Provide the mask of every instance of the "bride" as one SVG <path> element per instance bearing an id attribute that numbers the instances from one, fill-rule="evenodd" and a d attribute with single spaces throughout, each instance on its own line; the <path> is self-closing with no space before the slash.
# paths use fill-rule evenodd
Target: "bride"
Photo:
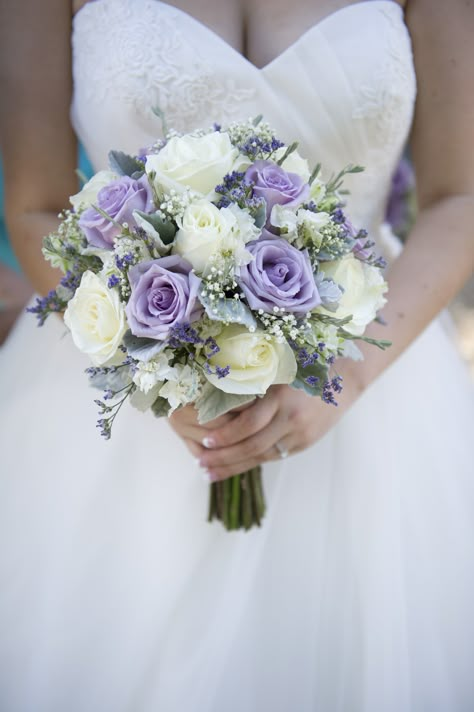
<path id="1" fill-rule="evenodd" d="M 171 127 L 186 131 L 216 121 L 224 123 L 262 113 L 283 140 L 299 139 L 301 153 L 322 164 L 327 175 L 350 162 L 363 164 L 367 170 L 349 181 L 348 213 L 369 232 L 388 260 L 389 301 L 371 335 L 393 341 L 390 350 L 367 349 L 363 363 L 340 363 L 345 386 L 338 409 L 286 387 L 276 387 L 244 412 L 198 427 L 193 408 L 181 409 L 167 423 L 130 409 L 118 419 L 112 441 L 103 443 L 94 429 L 95 406 L 82 371 L 88 364 L 74 348 L 61 320 L 52 318 L 38 331 L 30 314 L 20 319 L 0 355 L 0 709 L 4 712 L 214 712 L 221 709 L 320 712 L 465 712 L 474 709 L 474 490 L 471 464 L 473 407 L 466 374 L 437 316 L 470 275 L 473 263 L 474 181 L 473 9 L 467 1 L 375 0 L 328 2 L 246 0 L 165 3 L 154 0 L 93 0 L 75 3 L 70 50 L 71 10 L 63 0 L 6 0 L 0 17 L 2 82 L 1 124 L 9 227 L 17 255 L 39 293 L 48 291 L 59 279 L 41 257 L 41 237 L 56 227 L 56 215 L 78 189 L 74 176 L 76 145 L 68 114 L 96 169 L 105 168 L 109 148 L 135 151 L 156 139 L 161 129 L 151 107 L 161 106 Z M 269 511 L 261 529 L 231 534 L 205 521 L 207 480 L 224 478 L 263 462 Z M 410 131 L 418 184 L 419 217 L 403 251 L 382 220 L 391 176 Z"/>

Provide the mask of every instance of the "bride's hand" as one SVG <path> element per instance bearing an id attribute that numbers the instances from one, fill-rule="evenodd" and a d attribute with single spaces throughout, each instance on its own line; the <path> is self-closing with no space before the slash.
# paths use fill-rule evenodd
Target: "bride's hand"
<path id="1" fill-rule="evenodd" d="M 321 438 L 342 416 L 358 396 L 360 389 L 356 381 L 345 378 L 343 393 L 337 397 L 340 406 L 336 407 L 288 386 L 272 386 L 263 398 L 257 398 L 251 405 L 236 413 L 230 413 L 204 426 L 198 425 L 195 408 L 189 406 L 174 413 L 170 420 L 174 429 L 183 438 L 203 469 L 207 472 L 211 481 L 221 480 L 243 472 L 267 461 L 279 459 L 286 452 L 291 455 L 308 447 Z"/>

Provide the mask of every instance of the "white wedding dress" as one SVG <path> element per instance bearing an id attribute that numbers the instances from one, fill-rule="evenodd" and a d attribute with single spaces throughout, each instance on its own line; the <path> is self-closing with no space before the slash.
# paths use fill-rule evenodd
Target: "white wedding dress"
<path id="1" fill-rule="evenodd" d="M 366 393 L 328 436 L 301 454 L 264 467 L 268 512 L 261 530 L 227 534 L 219 524 L 206 523 L 208 488 L 184 446 L 165 421 L 129 408 L 119 414 L 110 443 L 102 441 L 95 427 L 96 406 L 82 370 L 88 365 L 54 317 L 40 330 L 26 314 L 0 353 L 0 708 L 1 712 L 471 712 L 474 708 L 474 547 L 473 406 L 467 374 L 441 324 L 436 321 Z M 110 147 L 134 151 L 151 143 L 162 129 L 151 107 L 160 106 L 170 125 L 182 130 L 263 114 L 284 140 L 299 139 L 301 152 L 330 172 L 352 162 L 366 165 L 366 171 L 350 179 L 349 211 L 356 223 L 368 228 L 390 260 L 399 248 L 382 221 L 391 176 L 410 128 L 416 90 L 411 44 L 400 6 L 389 0 L 362 2 L 337 11 L 312 28 L 260 71 L 194 18 L 158 0 L 97 0 L 86 5 L 75 17 L 73 122 L 97 170 L 105 167 Z"/>

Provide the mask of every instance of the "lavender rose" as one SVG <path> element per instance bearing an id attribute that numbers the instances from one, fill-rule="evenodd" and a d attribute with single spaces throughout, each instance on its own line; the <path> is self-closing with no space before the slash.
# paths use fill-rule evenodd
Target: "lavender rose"
<path id="1" fill-rule="evenodd" d="M 145 175 L 137 180 L 124 176 L 101 188 L 97 195 L 96 205 L 116 222 L 109 220 L 92 207 L 85 210 L 79 220 L 79 225 L 83 231 L 89 243 L 95 247 L 107 249 L 113 248 L 113 239 L 119 234 L 120 229 L 115 223 L 120 223 L 127 222 L 129 226 L 134 226 L 133 210 L 138 210 L 146 212 L 150 212 L 153 208 L 152 191 Z"/>
<path id="2" fill-rule="evenodd" d="M 269 220 L 272 208 L 276 204 L 291 206 L 300 204 L 308 199 L 310 191 L 309 185 L 303 181 L 301 177 L 295 173 L 287 172 L 281 167 L 273 162 L 269 161 L 259 160 L 252 164 L 247 170 L 245 174 L 245 180 L 254 182 L 253 192 L 256 197 L 263 197 L 266 202 L 266 208 L 267 220 Z"/>
<path id="3" fill-rule="evenodd" d="M 127 319 L 132 333 L 136 336 L 165 340 L 171 328 L 181 323 L 194 321 L 200 317 L 203 309 L 196 297 L 201 280 L 191 270 L 191 264 L 176 254 L 158 259 L 140 263 L 130 268 L 128 275 L 131 287 L 131 295 L 126 308 Z"/>
<path id="4" fill-rule="evenodd" d="M 283 239 L 276 238 L 272 239 L 260 239 L 247 244 L 246 248 L 255 258 L 248 264 L 240 268 L 240 276 L 239 281 L 251 309 L 262 309 L 266 312 L 274 312 L 274 307 L 283 308 L 288 312 L 299 314 L 304 314 L 320 304 L 321 300 L 315 282 L 311 265 L 307 251 L 300 251 Z"/>

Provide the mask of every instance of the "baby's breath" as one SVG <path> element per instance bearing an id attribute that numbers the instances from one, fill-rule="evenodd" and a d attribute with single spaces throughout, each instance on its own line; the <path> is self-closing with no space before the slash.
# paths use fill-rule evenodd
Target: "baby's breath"
<path id="1" fill-rule="evenodd" d="M 160 216 L 164 220 L 170 219 L 175 221 L 182 219 L 184 213 L 189 205 L 196 200 L 198 194 L 188 188 L 179 194 L 175 189 L 170 189 L 169 193 L 164 193 L 159 196 L 159 210 Z"/>

